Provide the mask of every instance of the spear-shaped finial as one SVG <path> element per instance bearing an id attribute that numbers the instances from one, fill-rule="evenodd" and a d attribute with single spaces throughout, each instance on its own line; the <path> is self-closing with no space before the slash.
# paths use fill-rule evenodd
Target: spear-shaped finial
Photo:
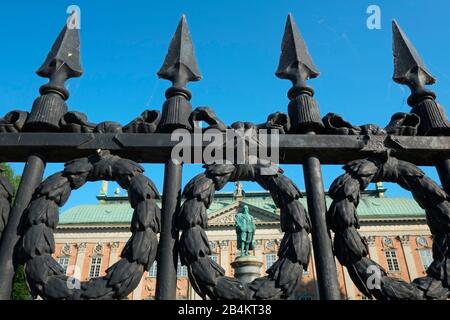
<path id="1" fill-rule="evenodd" d="M 392 21 L 393 43 L 394 67 L 393 80 L 400 84 L 407 85 L 411 90 L 411 94 L 408 99 L 408 103 L 412 108 L 412 112 L 418 115 L 421 120 L 419 127 L 419 134 L 426 135 L 435 134 L 440 132 L 449 130 L 449 124 L 444 110 L 435 100 L 436 96 L 434 92 L 424 86 L 434 84 L 437 80 L 428 70 L 415 48 L 395 20 Z"/>
<path id="2" fill-rule="evenodd" d="M 194 49 L 187 22 L 185 15 L 182 15 L 176 31 L 172 39 L 166 56 L 163 64 L 157 74 L 161 78 L 172 81 L 174 87 L 180 88 L 184 88 L 189 81 L 200 81 L 201 76 L 194 53 Z"/>
<path id="3" fill-rule="evenodd" d="M 31 113 L 26 125 L 26 130 L 54 130 L 59 128 L 59 122 L 61 118 L 67 111 L 67 107 L 64 101 L 69 98 L 69 93 L 65 86 L 65 82 L 70 78 L 82 76 L 83 71 L 80 62 L 80 35 L 79 30 L 76 25 L 69 25 L 66 23 L 53 45 L 44 63 L 36 72 L 39 76 L 50 79 L 48 83 L 44 85 L 40 88 L 40 97 L 36 99 L 33 105 Z M 72 15 L 77 14 L 74 11 Z"/>
<path id="4" fill-rule="evenodd" d="M 193 45 L 185 15 L 182 15 L 176 31 L 172 39 L 166 56 L 163 64 L 157 75 L 161 78 L 172 81 L 173 85 L 166 92 L 166 101 L 164 105 L 160 125 L 160 131 L 171 131 L 177 128 L 182 128 L 193 129 L 189 122 L 189 116 L 192 111 L 192 107 L 189 101 L 191 98 L 191 93 L 186 87 L 187 83 L 191 81 L 197 81 L 201 79 L 201 75 L 196 60 L 194 53 Z"/>
<path id="5" fill-rule="evenodd" d="M 74 28 L 69 30 L 66 25 L 65 25 L 53 45 L 44 63 L 36 72 L 41 77 L 51 78 L 63 64 L 67 66 L 67 70 L 68 78 L 77 77 L 81 76 L 83 72 L 80 62 L 80 39 L 79 30 Z"/>
<path id="6" fill-rule="evenodd" d="M 413 92 L 424 90 L 425 85 L 433 84 L 437 81 L 428 70 L 414 47 L 399 26 L 397 22 L 393 19 L 392 23 L 393 41 L 394 71 L 393 80 L 400 84 L 408 85 Z"/>
<path id="7" fill-rule="evenodd" d="M 306 84 L 306 80 L 318 77 L 320 73 L 314 64 L 303 39 L 298 29 L 291 13 L 289 13 L 287 19 L 281 47 L 281 54 L 278 68 L 276 74 L 277 78 L 292 80 L 293 87 L 288 91 L 288 96 L 291 101 L 288 106 L 288 110 L 292 126 L 291 132 L 302 132 L 317 131 L 323 128 L 323 124 L 320 116 L 320 112 L 316 102 L 312 97 L 314 93 L 313 89 Z"/>
<path id="8" fill-rule="evenodd" d="M 320 73 L 314 64 L 303 39 L 297 27 L 292 14 L 289 13 L 287 18 L 281 49 L 282 50 L 278 68 L 276 72 L 277 77 L 284 79 L 290 79 L 295 87 L 306 87 L 305 82 L 306 80 L 318 77 Z"/>
<path id="9" fill-rule="evenodd" d="M 71 25 L 69 29 L 66 23 L 65 25 L 54 43 L 43 64 L 36 72 L 39 76 L 50 79 L 49 83 L 41 88 L 45 95 L 49 88 L 61 95 L 63 99 L 67 100 L 69 95 L 67 89 L 65 89 L 64 84 L 69 78 L 80 77 L 83 72 L 80 62 L 80 35 L 79 30 Z"/>

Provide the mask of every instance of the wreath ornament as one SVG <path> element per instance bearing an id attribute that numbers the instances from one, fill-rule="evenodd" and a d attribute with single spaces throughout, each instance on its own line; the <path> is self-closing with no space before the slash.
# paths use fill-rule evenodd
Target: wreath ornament
<path id="1" fill-rule="evenodd" d="M 179 244 L 180 259 L 182 264 L 187 266 L 189 279 L 195 291 L 204 299 L 208 298 L 214 300 L 273 299 L 287 299 L 300 284 L 303 270 L 307 270 L 311 250 L 309 236 L 311 226 L 309 217 L 305 209 L 298 200 L 302 195 L 298 188 L 290 179 L 283 175 L 283 171 L 277 167 L 273 170 L 267 170 L 267 166 L 275 166 L 259 162 L 255 164 L 217 164 L 205 165 L 206 170 L 192 179 L 186 186 L 183 192 L 185 200 L 176 219 L 176 228 L 182 231 Z M 209 257 L 211 251 L 205 230 L 208 224 L 207 210 L 213 201 L 215 191 L 221 190 L 227 182 L 254 181 L 261 185 L 264 189 L 269 191 L 276 205 L 280 210 L 280 219 L 281 229 L 284 233 L 278 253 L 279 258 L 267 271 L 267 276 L 258 278 L 247 284 L 242 283 L 237 279 L 225 276 L 225 270 Z"/>
<path id="2" fill-rule="evenodd" d="M 54 174 L 49 177 L 37 188 L 32 200 L 27 208 L 22 241 L 22 250 L 25 257 L 25 269 L 27 280 L 32 296 L 39 296 L 45 299 L 123 299 L 137 287 L 145 271 L 149 270 L 155 259 L 158 245 L 157 234 L 160 230 L 160 210 L 155 201 L 160 196 L 153 182 L 143 175 L 144 169 L 136 162 L 99 150 L 98 154 L 90 157 L 77 159 L 66 163 L 63 171 Z M 50 256 L 55 252 L 54 231 L 58 223 L 59 215 L 58 207 L 62 207 L 69 198 L 71 191 L 79 188 L 89 181 L 99 180 L 116 181 L 121 187 L 127 190 L 130 204 L 134 210 L 131 223 L 131 229 L 132 235 L 123 249 L 120 260 L 108 268 L 105 276 L 93 278 L 77 286 L 71 285 L 71 278 L 65 274 L 63 268 Z"/>
<path id="3" fill-rule="evenodd" d="M 333 201 L 327 213 L 327 225 L 335 233 L 334 242 L 334 248 L 335 254 L 340 263 L 346 267 L 352 280 L 361 292 L 370 298 L 374 297 L 380 300 L 412 300 L 435 299 L 448 299 L 450 292 L 450 197 L 434 181 L 429 178 L 414 164 L 389 156 L 384 160 L 373 158 L 369 158 L 352 161 L 343 167 L 346 172 L 335 180 L 330 187 L 329 194 Z M 369 183 L 379 181 L 394 182 L 412 193 L 413 197 L 426 213 L 427 223 L 433 236 L 433 244 L 432 248 L 434 260 L 427 270 L 427 276 L 418 278 L 409 283 L 397 278 L 388 276 L 386 271 L 379 265 L 367 257 L 368 251 L 366 240 L 358 233 L 359 225 L 358 217 L 356 212 L 360 197 L 360 191 L 365 190 Z M 378 285 L 374 285 L 374 275 L 378 278 Z M 376 276 L 374 270 L 379 271 Z"/>

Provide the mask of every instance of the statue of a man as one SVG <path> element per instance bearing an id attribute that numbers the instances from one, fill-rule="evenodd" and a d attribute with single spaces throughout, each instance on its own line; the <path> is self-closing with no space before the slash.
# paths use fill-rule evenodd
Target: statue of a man
<path id="1" fill-rule="evenodd" d="M 247 205 L 244 205 L 243 212 L 236 215 L 236 224 L 237 242 L 238 248 L 241 252 L 241 256 L 247 256 L 249 255 L 248 251 L 254 249 L 254 235 L 256 228 L 255 222 L 254 218 L 250 215 L 249 210 Z"/>

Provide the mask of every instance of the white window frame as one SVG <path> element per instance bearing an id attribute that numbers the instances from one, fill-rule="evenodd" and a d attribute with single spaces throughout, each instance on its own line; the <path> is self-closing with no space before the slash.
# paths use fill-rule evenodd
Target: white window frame
<path id="1" fill-rule="evenodd" d="M 419 249 L 419 253 L 422 264 L 423 267 L 425 271 L 427 270 L 429 266 L 433 261 L 433 257 L 432 250 L 428 248 L 422 248 L 424 249 Z M 427 256 L 426 258 L 425 256 L 425 252 Z M 425 261 L 426 260 L 428 261 Z"/>
<path id="2" fill-rule="evenodd" d="M 101 256 L 96 255 L 91 257 L 91 261 L 89 271 L 89 278 L 93 278 L 98 277 L 100 276 L 101 268 L 101 267 L 103 260 Z"/>
<path id="3" fill-rule="evenodd" d="M 69 264 L 70 257 L 68 256 L 62 256 L 58 258 L 58 262 L 61 267 L 63 268 L 64 272 L 64 274 L 67 274 L 67 271 Z"/>
<path id="4" fill-rule="evenodd" d="M 266 270 L 270 268 L 277 260 L 278 258 L 276 254 L 272 253 L 267 253 L 265 256 L 265 262 Z"/>
<path id="5" fill-rule="evenodd" d="M 177 278 L 184 278 L 188 277 L 187 266 L 182 266 L 181 263 L 180 259 L 178 259 L 177 270 Z M 148 276 L 151 278 L 156 278 L 157 276 L 157 261 L 154 261 L 153 265 L 152 266 L 149 270 L 148 272 Z"/>
<path id="6" fill-rule="evenodd" d="M 152 265 L 150 269 L 148 271 L 148 276 L 152 278 L 156 278 L 157 276 L 157 261 L 155 260 Z"/>
<path id="7" fill-rule="evenodd" d="M 187 266 L 182 266 L 181 263 L 180 259 L 178 259 L 177 272 L 177 278 L 184 278 L 188 277 Z"/>
<path id="8" fill-rule="evenodd" d="M 387 264 L 388 270 L 390 272 L 401 272 L 398 258 L 397 253 L 395 249 L 391 249 L 389 250 L 385 250 L 385 256 Z"/>

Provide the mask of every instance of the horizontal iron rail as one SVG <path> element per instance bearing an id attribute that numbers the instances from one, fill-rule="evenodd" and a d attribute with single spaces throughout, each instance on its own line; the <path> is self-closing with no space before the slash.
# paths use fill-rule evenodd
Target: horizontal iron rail
<path id="1" fill-rule="evenodd" d="M 117 133 L 5 133 L 0 135 L 0 161 L 11 162 L 25 162 L 29 154 L 37 152 L 43 156 L 47 162 L 65 162 L 72 159 L 91 155 L 99 149 L 111 150 L 114 154 L 143 163 L 163 163 L 170 157 L 172 149 L 179 141 L 172 141 L 170 134 L 155 133 L 149 134 Z M 351 160 L 358 159 L 377 154 L 386 154 L 390 149 L 390 154 L 400 159 L 404 159 L 417 165 L 435 165 L 438 161 L 450 157 L 450 137 L 436 136 L 397 136 L 347 135 L 313 135 L 290 134 L 279 136 L 279 145 L 280 163 L 287 164 L 299 164 L 303 163 L 305 156 L 313 154 L 319 158 L 322 164 L 344 164 Z M 203 146 L 207 146 L 209 142 L 203 142 Z"/>

